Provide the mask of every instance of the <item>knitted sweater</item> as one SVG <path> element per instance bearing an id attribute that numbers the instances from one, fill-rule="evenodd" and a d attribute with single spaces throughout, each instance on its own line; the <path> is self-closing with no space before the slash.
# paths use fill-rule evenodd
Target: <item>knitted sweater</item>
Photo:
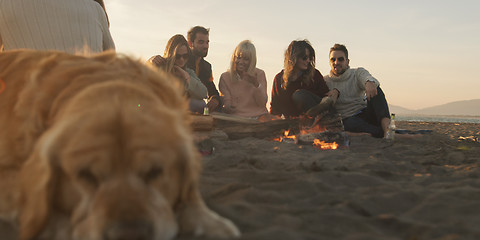
<path id="1" fill-rule="evenodd" d="M 26 48 L 40 50 L 58 50 L 70 53 L 81 52 L 79 53 L 98 52 L 115 48 L 114 43 L 109 30 L 105 12 L 101 6 L 96 2 L 92 0 L 0 0 L 0 51 L 2 46 L 7 50 Z"/>
<path id="2" fill-rule="evenodd" d="M 377 87 L 381 84 L 364 68 L 349 68 L 346 72 L 339 76 L 336 76 L 331 72 L 326 76 L 324 78 L 330 90 L 331 89 L 337 88 L 340 93 L 339 97 L 335 105 L 336 110 L 341 114 L 342 118 L 350 117 L 356 114 L 367 106 L 367 102 L 365 99 L 365 85 L 367 81 L 371 81 L 375 83 Z"/>
<path id="3" fill-rule="evenodd" d="M 255 72 L 257 80 L 260 84 L 258 88 L 252 84 L 243 80 L 232 80 L 231 75 L 229 71 L 222 74 L 219 81 L 219 88 L 223 97 L 224 107 L 224 111 L 231 114 L 246 117 L 256 117 L 268 113 L 266 106 L 268 97 L 267 94 L 267 87 L 266 76 L 263 70 L 256 68 Z"/>

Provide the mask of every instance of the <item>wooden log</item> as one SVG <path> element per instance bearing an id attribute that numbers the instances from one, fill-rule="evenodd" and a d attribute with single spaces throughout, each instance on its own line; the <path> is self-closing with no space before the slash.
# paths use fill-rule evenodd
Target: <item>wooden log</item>
<path id="1" fill-rule="evenodd" d="M 212 116 L 206 115 L 198 115 L 192 114 L 192 119 L 191 126 L 194 132 L 209 132 L 213 130 L 214 126 L 214 120 Z"/>
<path id="2" fill-rule="evenodd" d="M 329 143 L 331 143 L 335 142 L 341 146 L 348 146 L 349 144 L 349 140 L 348 135 L 344 132 L 335 132 L 325 131 L 323 132 L 315 133 L 311 133 L 299 135 L 298 134 L 296 138 L 297 144 L 306 145 L 311 145 L 313 144 L 315 139 Z"/>
<path id="3" fill-rule="evenodd" d="M 282 135 L 285 130 L 294 129 L 298 129 L 299 123 L 298 119 L 284 120 L 282 119 L 263 122 L 254 119 L 244 118 L 226 114 L 219 113 L 215 113 L 211 115 L 214 119 L 214 127 L 219 129 L 223 131 L 228 135 L 229 139 L 238 139 L 248 137 L 253 137 L 265 139 L 269 138 L 273 138 Z"/>
<path id="4" fill-rule="evenodd" d="M 212 113 L 211 115 L 214 120 L 214 127 L 223 131 L 228 135 L 229 139 L 236 139 L 248 137 L 253 137 L 265 139 L 271 139 L 282 136 L 284 135 L 284 131 L 289 130 L 295 135 L 312 132 L 323 132 L 327 130 L 331 132 L 344 132 L 343 124 L 340 116 L 337 114 L 329 112 L 324 112 L 314 117 L 315 118 L 306 116 L 293 119 L 284 119 L 261 122 L 257 120 L 220 113 Z"/>

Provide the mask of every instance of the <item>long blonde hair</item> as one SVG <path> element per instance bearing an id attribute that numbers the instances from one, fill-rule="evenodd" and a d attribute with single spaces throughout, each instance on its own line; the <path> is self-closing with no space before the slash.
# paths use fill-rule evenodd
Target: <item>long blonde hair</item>
<path id="1" fill-rule="evenodd" d="M 229 71 L 232 78 L 232 80 L 240 80 L 238 75 L 236 71 L 236 60 L 239 55 L 242 54 L 242 57 L 248 57 L 250 60 L 250 62 L 246 72 L 249 74 L 253 75 L 255 72 L 257 59 L 256 54 L 256 49 L 252 42 L 248 40 L 244 40 L 238 44 L 233 53 L 231 58 Z"/>
<path id="2" fill-rule="evenodd" d="M 309 50 L 311 59 L 310 63 L 308 66 L 307 70 L 303 71 L 302 75 L 300 76 L 302 83 L 308 85 L 313 82 L 313 78 L 315 67 L 315 52 L 309 41 L 305 39 L 306 40 L 295 40 L 290 43 L 285 53 L 284 64 L 284 72 L 281 87 L 284 89 L 286 89 L 289 82 L 295 80 L 293 75 L 293 71 L 297 61 L 305 56 L 306 49 Z"/>
<path id="3" fill-rule="evenodd" d="M 164 56 L 163 56 L 166 60 L 166 64 L 163 69 L 167 72 L 171 72 L 175 63 L 176 59 L 176 53 L 178 49 L 182 46 L 186 46 L 189 57 L 191 55 L 191 51 L 188 45 L 188 43 L 184 36 L 180 34 L 177 34 L 172 37 L 168 41 L 164 52 Z"/>

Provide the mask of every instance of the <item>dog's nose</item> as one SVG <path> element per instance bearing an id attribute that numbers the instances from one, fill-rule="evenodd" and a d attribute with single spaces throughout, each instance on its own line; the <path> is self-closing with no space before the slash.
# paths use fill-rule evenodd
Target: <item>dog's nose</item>
<path id="1" fill-rule="evenodd" d="M 104 240 L 149 240 L 153 239 L 153 225 L 144 221 L 126 221 L 112 224 L 104 230 Z"/>

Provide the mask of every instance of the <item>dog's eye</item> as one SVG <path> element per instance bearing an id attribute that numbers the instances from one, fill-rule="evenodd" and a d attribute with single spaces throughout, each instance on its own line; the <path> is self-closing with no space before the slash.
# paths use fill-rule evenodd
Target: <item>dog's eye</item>
<path id="1" fill-rule="evenodd" d="M 144 176 L 144 178 L 145 182 L 149 182 L 154 180 L 160 176 L 162 175 L 163 171 L 164 170 L 160 167 L 154 167 L 148 171 Z"/>
<path id="2" fill-rule="evenodd" d="M 88 183 L 94 186 L 98 186 L 98 180 L 94 174 L 88 169 L 83 169 L 79 171 L 77 175 L 79 179 Z"/>

